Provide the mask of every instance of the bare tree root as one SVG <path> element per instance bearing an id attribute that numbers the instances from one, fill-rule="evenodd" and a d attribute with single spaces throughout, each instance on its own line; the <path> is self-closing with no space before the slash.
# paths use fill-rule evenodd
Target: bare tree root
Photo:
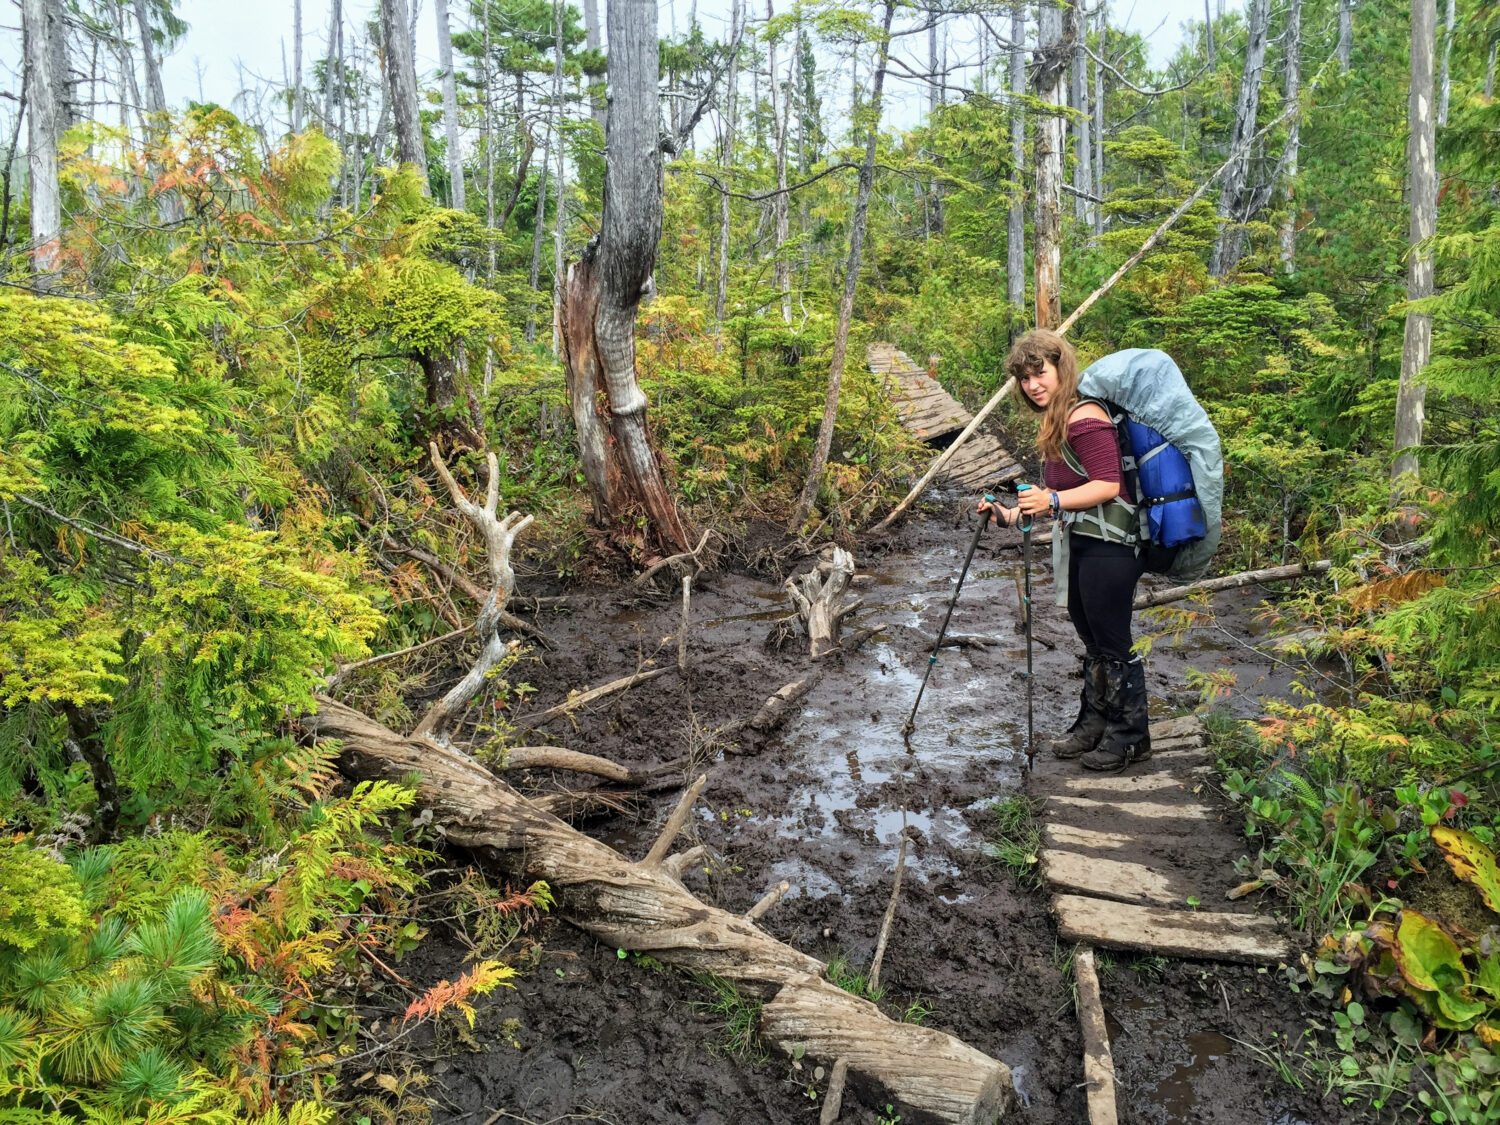
<path id="1" fill-rule="evenodd" d="M 734 980 L 753 993 L 770 997 L 763 1007 L 762 1034 L 787 1053 L 802 1052 L 831 1063 L 841 1058 L 878 1088 L 882 1097 L 916 1119 L 969 1123 L 988 1122 L 1013 1104 L 1009 1072 L 1004 1064 L 935 1029 L 891 1021 L 873 1004 L 850 995 L 823 978 L 824 964 L 770 937 L 740 916 L 706 904 L 685 890 L 659 846 L 653 849 L 654 864 L 636 863 L 574 829 L 521 796 L 467 756 L 428 737 L 405 738 L 355 710 L 323 697 L 317 713 L 301 721 L 314 736 L 342 741 L 341 769 L 351 778 L 399 780 L 420 773 L 420 800 L 430 805 L 455 845 L 492 850 L 521 878 L 547 880 L 556 896 L 561 914 L 609 946 L 652 954 L 665 962 Z"/>

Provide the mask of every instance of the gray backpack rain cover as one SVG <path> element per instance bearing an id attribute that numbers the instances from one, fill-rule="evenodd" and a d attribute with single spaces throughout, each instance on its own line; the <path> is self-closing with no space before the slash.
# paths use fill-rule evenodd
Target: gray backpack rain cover
<path id="1" fill-rule="evenodd" d="M 1109 354 L 1089 366 L 1079 375 L 1079 397 L 1104 399 L 1123 409 L 1135 420 L 1158 431 L 1187 457 L 1208 534 L 1201 540 L 1182 545 L 1167 577 L 1181 581 L 1195 581 L 1207 568 L 1220 542 L 1223 490 L 1223 462 L 1219 437 L 1206 413 L 1194 397 L 1177 365 L 1165 352 L 1152 349 L 1128 349 Z"/>

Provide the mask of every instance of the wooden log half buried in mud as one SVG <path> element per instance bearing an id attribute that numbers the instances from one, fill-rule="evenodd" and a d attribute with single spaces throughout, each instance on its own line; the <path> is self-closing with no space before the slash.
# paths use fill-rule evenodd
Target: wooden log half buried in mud
<path id="1" fill-rule="evenodd" d="M 649 953 L 663 961 L 734 980 L 751 992 L 769 997 L 762 1010 L 762 1034 L 789 1053 L 800 1049 L 828 1064 L 845 1057 L 853 1074 L 901 1110 L 903 1120 L 985 1124 L 1010 1108 L 1014 1100 L 1007 1066 L 943 1032 L 890 1020 L 873 1004 L 850 995 L 825 979 L 823 963 L 771 937 L 743 917 L 703 903 L 678 882 L 670 862 L 650 866 L 632 861 L 537 808 L 465 754 L 427 739 L 407 739 L 335 700 L 320 698 L 318 713 L 299 720 L 315 736 L 343 740 L 342 771 L 353 779 L 397 779 L 420 773 L 420 797 L 446 827 L 448 839 L 462 846 L 504 852 L 503 861 L 523 878 L 548 880 L 564 917 L 612 947 Z"/>

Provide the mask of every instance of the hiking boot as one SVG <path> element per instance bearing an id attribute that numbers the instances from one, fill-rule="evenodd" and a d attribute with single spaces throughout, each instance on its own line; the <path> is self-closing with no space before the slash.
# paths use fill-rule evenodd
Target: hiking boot
<path id="1" fill-rule="evenodd" d="M 1103 704 L 1105 687 L 1104 680 L 1104 660 L 1096 655 L 1086 654 L 1081 658 L 1083 683 L 1080 695 L 1080 712 L 1063 737 L 1052 740 L 1049 744 L 1049 750 L 1056 757 L 1063 759 L 1077 758 L 1095 749 L 1105 731 L 1106 719 Z"/>
<path id="2" fill-rule="evenodd" d="M 1144 761 L 1151 756 L 1148 706 L 1143 664 L 1138 658 L 1130 661 L 1103 660 L 1105 689 L 1104 696 L 1105 730 L 1096 748 L 1083 756 L 1080 762 L 1085 768 L 1098 771 L 1120 770 L 1135 762 Z"/>

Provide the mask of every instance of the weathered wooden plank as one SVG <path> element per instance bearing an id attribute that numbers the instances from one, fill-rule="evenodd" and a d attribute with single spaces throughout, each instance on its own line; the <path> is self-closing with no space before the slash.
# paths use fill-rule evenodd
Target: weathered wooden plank
<path id="1" fill-rule="evenodd" d="M 1061 936 L 1066 940 L 1188 958 L 1270 964 L 1291 959 L 1293 948 L 1272 919 L 1251 915 L 1176 910 L 1107 901 L 1076 895 L 1057 895 L 1052 903 Z"/>
<path id="2" fill-rule="evenodd" d="M 1089 1125 L 1118 1125 L 1114 1081 L 1114 1070 L 1103 1006 L 1097 976 L 1093 948 L 1085 946 L 1076 951 L 1073 962 L 1074 973 L 1078 994 L 1078 1012 L 1084 1047 L 1083 1065 L 1089 1114 Z"/>
<path id="3" fill-rule="evenodd" d="M 1186 750 L 1206 750 L 1206 740 L 1201 736 L 1176 737 L 1157 739 L 1154 735 L 1152 741 L 1153 750 L 1159 752 L 1166 752 Z"/>
<path id="4" fill-rule="evenodd" d="M 1187 803 L 1179 805 L 1172 805 L 1143 801 L 1108 801 L 1068 795 L 1050 795 L 1047 800 L 1058 807 L 1094 811 L 1104 814 L 1115 814 L 1155 820 L 1211 820 L 1217 817 L 1217 811 L 1207 806 Z"/>
<path id="5" fill-rule="evenodd" d="M 1207 736 L 1200 716 L 1190 715 L 1167 720 L 1160 720 L 1150 724 L 1150 734 L 1154 744 L 1159 739 L 1163 740 L 1196 736 L 1202 738 Z"/>
<path id="6" fill-rule="evenodd" d="M 1193 782 L 1188 778 L 1162 772 L 1149 774 L 1088 776 L 1069 779 L 1065 783 L 1065 788 L 1073 792 L 1088 791 L 1122 795 L 1148 793 L 1186 789 Z M 1199 766 L 1182 772 L 1206 771 L 1209 767 Z"/>
<path id="7" fill-rule="evenodd" d="M 1043 832 L 1045 841 L 1051 846 L 1062 849 L 1073 847 L 1081 847 L 1099 849 L 1134 848 L 1139 846 L 1138 838 L 1132 835 L 1057 823 L 1044 825 Z"/>
<path id="8" fill-rule="evenodd" d="M 1184 886 L 1171 878 L 1142 864 L 1082 855 L 1072 851 L 1044 849 L 1040 857 L 1044 879 L 1055 889 L 1126 902 L 1183 907 L 1197 889 Z"/>

